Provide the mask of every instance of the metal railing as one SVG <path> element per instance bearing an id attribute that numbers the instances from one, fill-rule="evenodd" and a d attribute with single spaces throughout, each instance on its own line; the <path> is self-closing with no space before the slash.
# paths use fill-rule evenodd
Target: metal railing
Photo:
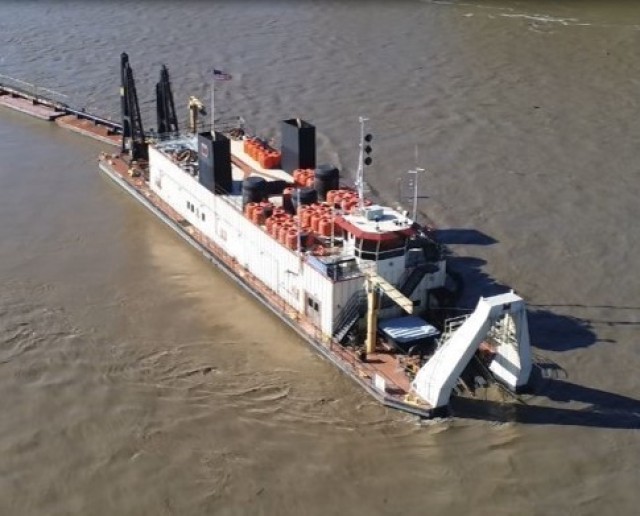
<path id="1" fill-rule="evenodd" d="M 68 96 L 62 93 L 19 79 L 5 75 L 0 74 L 0 88 L 9 92 L 13 91 L 31 97 L 35 100 L 44 103 L 51 104 L 53 108 L 56 105 L 68 107 L 66 103 Z"/>
<path id="2" fill-rule="evenodd" d="M 365 304 L 366 299 L 364 291 L 359 291 L 352 295 L 352 296 L 336 318 L 333 325 L 334 329 L 333 337 L 338 342 L 342 341 L 350 329 L 360 316 Z"/>

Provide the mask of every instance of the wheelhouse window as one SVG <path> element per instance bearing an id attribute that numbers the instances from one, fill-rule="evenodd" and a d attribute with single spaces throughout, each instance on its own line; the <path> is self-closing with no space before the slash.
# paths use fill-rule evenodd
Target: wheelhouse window
<path id="1" fill-rule="evenodd" d="M 376 240 L 359 238 L 355 238 L 355 255 L 363 259 L 372 260 L 383 260 L 404 255 L 405 251 L 406 239 L 400 236 L 394 238 L 383 240 Z"/>

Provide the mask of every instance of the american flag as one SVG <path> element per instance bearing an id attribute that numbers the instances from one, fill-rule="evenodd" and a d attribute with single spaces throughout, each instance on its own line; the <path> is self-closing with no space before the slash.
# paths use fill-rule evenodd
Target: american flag
<path id="1" fill-rule="evenodd" d="M 232 75 L 217 69 L 213 69 L 213 80 L 218 81 L 229 81 L 232 79 Z"/>

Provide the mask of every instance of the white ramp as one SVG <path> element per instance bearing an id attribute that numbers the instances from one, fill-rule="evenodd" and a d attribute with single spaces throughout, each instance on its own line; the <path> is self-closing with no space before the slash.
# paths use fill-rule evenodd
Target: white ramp
<path id="1" fill-rule="evenodd" d="M 474 312 L 438 349 L 431 359 L 419 370 L 412 384 L 415 393 L 435 408 L 447 406 L 452 391 L 459 377 L 482 342 L 487 339 L 497 345 L 496 356 L 491 364 L 490 369 L 494 375 L 514 390 L 527 383 L 531 370 L 531 355 L 525 304 L 521 298 L 513 293 L 509 293 L 487 298 L 481 298 Z"/>

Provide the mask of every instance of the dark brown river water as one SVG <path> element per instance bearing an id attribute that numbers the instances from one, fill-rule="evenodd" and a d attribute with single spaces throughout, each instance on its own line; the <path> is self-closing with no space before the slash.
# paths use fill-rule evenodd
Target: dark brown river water
<path id="1" fill-rule="evenodd" d="M 264 136 L 277 136 L 277 120 L 297 115 L 316 123 L 322 161 L 339 164 L 347 175 L 354 170 L 359 114 L 372 120 L 375 162 L 367 179 L 374 195 L 396 203 L 399 178 L 417 163 L 429 169 L 421 183 L 420 210 L 437 223 L 468 286 L 465 303 L 512 285 L 528 302 L 535 351 L 547 374 L 525 406 L 457 405 L 457 418 L 424 425 L 375 403 L 121 191 L 97 173 L 96 158 L 100 144 L 8 110 L 0 110 L 0 515 L 215 515 L 636 514 L 640 498 L 640 380 L 640 202 L 640 58 L 640 7 L 631 2 L 364 2 L 4 2 L 0 3 L 0 73 L 47 86 L 93 111 L 117 117 L 119 52 L 129 51 L 148 127 L 153 125 L 153 90 L 161 62 L 169 66 L 180 113 L 191 93 L 208 99 L 208 71 L 213 65 L 234 74 L 234 81 L 220 86 L 215 103 L 220 116 L 241 115 Z"/>

